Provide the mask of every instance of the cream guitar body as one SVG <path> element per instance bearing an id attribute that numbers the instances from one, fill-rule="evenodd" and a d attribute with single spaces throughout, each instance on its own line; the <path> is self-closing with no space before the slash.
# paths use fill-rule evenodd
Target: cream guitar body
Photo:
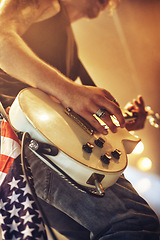
<path id="1" fill-rule="evenodd" d="M 79 184 L 85 187 L 96 189 L 98 184 L 98 188 L 102 186 L 105 189 L 114 184 L 127 166 L 127 154 L 131 153 L 132 151 L 140 140 L 140 139 L 132 135 L 125 129 L 119 127 L 117 133 L 113 134 L 109 129 L 109 134 L 105 136 L 94 131 L 88 131 L 87 123 L 81 122 L 81 118 L 77 120 L 77 115 L 72 114 L 71 110 L 66 111 L 60 104 L 52 99 L 46 94 L 38 89 L 30 88 L 26 88 L 19 93 L 12 105 L 9 114 L 9 121 L 15 130 L 21 132 L 28 132 L 32 138 L 40 142 L 47 143 L 54 146 L 58 149 L 56 156 L 47 155 L 48 158 L 68 175 L 72 179 Z M 51 167 L 52 167 L 47 161 L 46 163 Z"/>

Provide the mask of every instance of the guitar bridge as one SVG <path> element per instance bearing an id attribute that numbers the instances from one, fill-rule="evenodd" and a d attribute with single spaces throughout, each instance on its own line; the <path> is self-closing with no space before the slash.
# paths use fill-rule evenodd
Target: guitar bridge
<path id="1" fill-rule="evenodd" d="M 87 121 L 76 113 L 70 108 L 69 107 L 65 109 L 65 113 L 72 119 L 86 132 L 90 135 L 93 135 L 95 130 Z"/>

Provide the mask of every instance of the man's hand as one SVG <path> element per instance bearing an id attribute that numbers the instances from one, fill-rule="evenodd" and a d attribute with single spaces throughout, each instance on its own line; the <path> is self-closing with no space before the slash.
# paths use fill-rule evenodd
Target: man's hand
<path id="1" fill-rule="evenodd" d="M 137 118 L 134 121 L 126 123 L 126 129 L 129 131 L 139 130 L 144 128 L 145 122 L 147 115 L 147 111 L 145 110 L 145 106 L 144 101 L 142 97 L 143 96 L 138 96 L 138 99 L 137 100 L 135 99 L 131 102 L 126 105 L 125 109 L 127 109 L 129 111 L 136 113 Z"/>
<path id="2" fill-rule="evenodd" d="M 102 119 L 104 123 L 108 126 L 113 133 L 117 132 L 117 128 L 111 119 L 111 115 L 115 115 L 119 122 L 121 127 L 125 127 L 125 121 L 121 111 L 119 105 L 114 102 L 114 98 L 109 92 L 104 89 L 96 87 L 93 87 L 75 84 L 73 83 L 74 84 L 70 84 L 70 88 L 64 93 L 63 98 L 60 98 L 61 103 L 65 106 L 63 107 L 69 107 L 84 118 L 99 132 L 103 134 L 107 134 L 108 132 L 107 131 L 98 121 L 93 115 L 96 114 L 99 109 L 103 109 L 104 113 L 105 113 Z"/>

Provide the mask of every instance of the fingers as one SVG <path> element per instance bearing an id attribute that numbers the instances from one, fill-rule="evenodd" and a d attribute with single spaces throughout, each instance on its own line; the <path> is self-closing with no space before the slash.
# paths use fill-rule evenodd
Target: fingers
<path id="1" fill-rule="evenodd" d="M 105 122 L 102 124 L 103 123 L 99 123 L 101 122 L 97 120 L 99 119 L 94 116 L 96 114 L 91 115 L 93 116 L 89 115 L 89 117 L 86 117 L 86 118 L 95 129 L 99 132 L 105 135 L 109 134 L 108 133 L 108 128 L 114 133 L 118 132 L 117 131 L 117 127 L 112 121 L 109 114 L 106 115 L 104 120 L 104 117 L 102 121 Z M 104 123 L 106 124 L 105 126 Z"/>
<path id="2" fill-rule="evenodd" d="M 143 99 L 142 96 L 138 96 L 138 99 L 136 100 L 134 100 L 134 104 L 138 107 L 139 110 L 143 112 L 144 110 L 145 112 L 145 104 Z"/>
<path id="3" fill-rule="evenodd" d="M 132 104 L 132 108 L 128 109 L 129 110 L 135 112 L 136 112 L 137 117 L 136 120 L 131 123 L 127 123 L 126 126 L 126 127 L 129 131 L 134 130 L 139 130 L 144 128 L 146 118 L 147 114 L 146 110 L 145 109 L 145 104 L 143 99 L 142 96 L 138 96 L 138 98 L 133 100 Z"/>
<path id="4" fill-rule="evenodd" d="M 117 127 L 113 122 L 111 118 L 111 115 L 110 114 L 106 112 L 105 115 L 102 120 L 104 121 L 112 132 L 115 133 L 117 132 Z"/>
<path id="5" fill-rule="evenodd" d="M 106 135 L 108 134 L 108 130 L 103 126 L 102 126 L 96 118 L 92 115 L 87 115 L 89 116 L 85 115 L 87 116 L 86 119 L 98 132 L 103 134 Z"/>
<path id="6" fill-rule="evenodd" d="M 118 103 L 117 103 L 112 95 L 107 91 L 103 89 L 95 87 L 91 87 L 82 85 L 74 85 L 75 91 L 72 91 L 72 97 L 71 99 L 71 95 L 67 95 L 69 100 L 68 102 L 63 104 L 64 106 L 66 105 L 72 108 L 72 110 L 79 114 L 80 115 L 85 119 L 99 132 L 103 134 L 107 134 L 107 131 L 94 116 L 97 112 L 99 110 L 104 109 L 105 113 L 105 117 L 102 119 L 104 123 L 108 126 L 113 133 L 116 132 L 117 126 L 112 122 L 111 117 L 113 114 L 117 119 L 118 121 L 120 126 L 123 127 L 125 126 L 125 121 L 124 119 Z"/>
<path id="7" fill-rule="evenodd" d="M 106 117 L 103 119 L 111 129 L 114 133 L 115 131 L 115 126 L 112 121 L 110 117 L 110 115 L 114 115 L 117 119 L 121 127 L 123 128 L 125 124 L 125 121 L 120 108 L 118 103 L 116 101 L 116 104 L 114 100 L 114 103 L 112 99 L 112 101 L 108 100 L 107 100 L 106 104 L 104 106 L 106 110 Z"/>
<path id="8" fill-rule="evenodd" d="M 104 122 L 112 126 L 113 126 L 113 128 L 111 126 L 111 130 L 113 129 L 113 133 L 115 128 L 114 125 L 112 125 L 111 118 L 107 116 L 112 115 L 114 115 L 117 119 L 118 120 L 121 127 L 124 127 L 125 123 L 125 121 L 119 106 L 119 104 L 116 100 L 109 92 L 104 89 L 102 89 L 102 93 L 105 94 L 98 98 L 96 100 L 97 109 L 93 109 L 95 114 L 98 110 L 99 109 L 105 109 L 109 114 L 110 115 L 106 114 L 106 118 L 103 118 Z"/>
<path id="9" fill-rule="evenodd" d="M 118 121 L 120 126 L 123 127 L 125 126 L 125 122 L 120 109 L 118 105 L 108 100 L 105 100 L 109 102 L 107 105 L 107 108 L 102 107 L 104 108 L 103 109 L 97 106 L 96 108 L 93 108 L 97 110 L 93 110 L 90 112 L 94 118 L 94 119 L 90 116 L 88 114 L 88 118 L 87 120 L 95 127 L 97 131 L 103 133 L 103 134 L 107 134 L 109 132 L 105 129 L 104 128 L 104 122 L 107 126 L 107 128 L 108 128 L 114 133 L 118 132 L 117 131 L 117 127 L 112 120 L 113 120 L 113 114 L 117 119 Z M 101 126 L 98 120 L 99 119 L 101 119 L 103 122 L 103 126 Z M 86 113 L 86 117 L 87 119 L 87 115 Z"/>
<path id="10" fill-rule="evenodd" d="M 135 109 L 135 111 L 140 109 L 141 111 L 145 111 L 145 106 L 144 101 L 142 97 L 143 96 L 138 96 L 138 98 L 137 99 L 133 99 L 132 102 L 127 103 L 127 106 L 126 104 L 125 109 L 127 109 L 129 111 L 134 111 Z"/>

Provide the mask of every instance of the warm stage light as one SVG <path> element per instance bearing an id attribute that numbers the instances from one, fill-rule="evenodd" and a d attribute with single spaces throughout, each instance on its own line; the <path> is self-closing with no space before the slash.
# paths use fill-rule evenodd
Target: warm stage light
<path id="1" fill-rule="evenodd" d="M 137 163 L 138 168 L 143 171 L 147 171 L 151 169 L 152 165 L 152 162 L 149 158 L 145 157 L 144 158 L 140 158 L 138 162 Z"/>
<path id="2" fill-rule="evenodd" d="M 0 4 L 0 8 L 4 5 L 5 1 L 6 0 L 2 0 Z"/>
<path id="3" fill-rule="evenodd" d="M 135 148 L 132 153 L 137 154 L 139 154 L 143 152 L 144 148 L 144 144 L 141 142 L 139 142 Z"/>

